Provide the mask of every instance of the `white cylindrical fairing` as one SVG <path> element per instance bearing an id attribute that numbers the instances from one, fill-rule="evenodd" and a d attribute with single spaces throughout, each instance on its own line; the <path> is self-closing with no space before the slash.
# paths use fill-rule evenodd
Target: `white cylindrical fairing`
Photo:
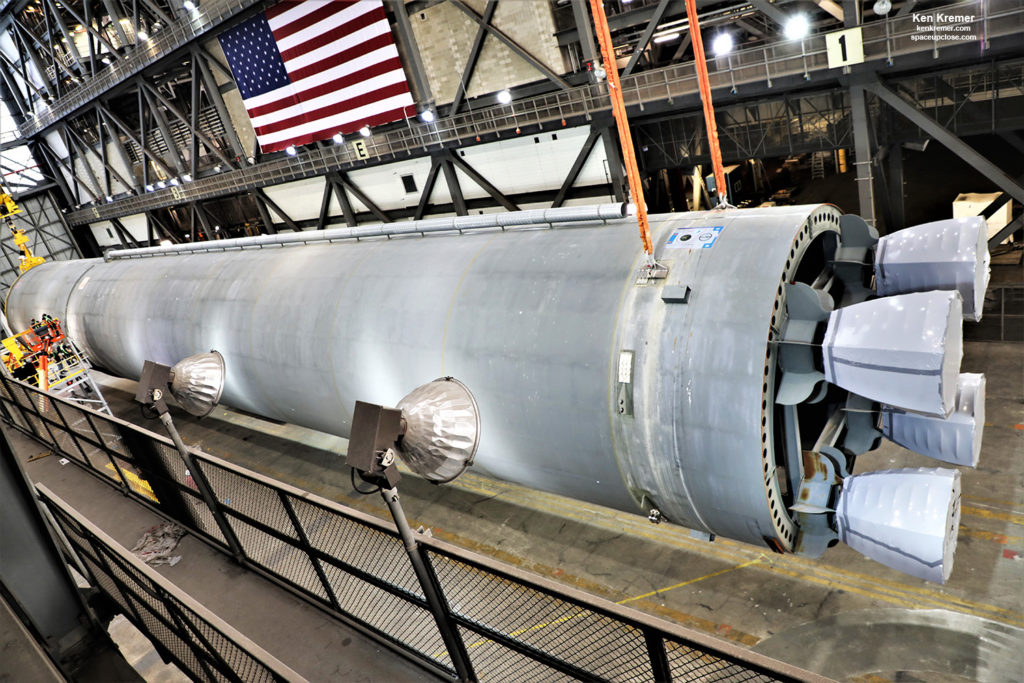
<path id="1" fill-rule="evenodd" d="M 843 482 L 836 509 L 839 538 L 856 550 L 876 561 L 919 578 L 944 584 L 952 569 L 960 515 L 960 474 L 957 470 L 921 468 L 872 472 L 847 477 Z"/>
<path id="2" fill-rule="evenodd" d="M 867 398 L 904 409 L 945 417 L 953 411 L 962 352 L 962 305 L 959 293 L 934 291 L 886 297 L 848 306 L 831 313 L 822 349 L 825 378 L 830 382 Z"/>
<path id="3" fill-rule="evenodd" d="M 979 460 L 984 426 L 985 376 L 981 374 L 963 373 L 959 377 L 955 410 L 948 418 L 941 418 L 904 411 L 887 406 L 882 407 L 882 432 L 890 440 L 908 449 L 929 457 L 960 466 L 975 467 Z"/>
<path id="4" fill-rule="evenodd" d="M 963 318 L 977 322 L 981 319 L 985 293 L 990 276 L 986 221 L 983 217 L 976 216 L 943 220 L 911 227 L 881 238 L 877 245 L 874 269 L 878 294 L 884 296 L 895 294 L 936 290 L 956 290 L 963 296 Z"/>

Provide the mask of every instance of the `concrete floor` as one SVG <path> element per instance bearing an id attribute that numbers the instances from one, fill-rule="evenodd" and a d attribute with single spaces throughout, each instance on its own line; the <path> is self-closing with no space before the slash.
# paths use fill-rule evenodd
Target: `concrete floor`
<path id="1" fill-rule="evenodd" d="M 945 587 L 920 581 L 877 564 L 840 544 L 819 560 L 770 554 L 767 550 L 723 539 L 708 544 L 691 538 L 686 530 L 666 524 L 655 526 L 640 517 L 467 474 L 452 484 L 438 488 L 408 475 L 399 487 L 412 525 L 430 527 L 435 536 L 601 596 L 728 639 L 835 678 L 858 680 L 1024 680 L 1019 653 L 1024 646 L 1024 348 L 1019 344 L 967 343 L 962 371 L 986 373 L 988 379 L 987 426 L 979 468 L 963 472 L 963 515 L 955 567 Z M 379 497 L 353 494 L 344 460 L 346 440 L 218 408 L 211 416 L 197 421 L 180 414 L 174 417 L 186 441 L 206 451 L 345 504 L 388 518 Z M 935 467 L 937 463 L 888 443 L 858 460 L 856 471 L 904 467 Z M 104 377 L 105 393 L 116 415 L 148 425 L 130 400 L 135 383 Z"/>
<path id="2" fill-rule="evenodd" d="M 962 370 L 988 376 L 987 425 L 979 469 L 963 472 L 964 494 L 958 553 L 950 581 L 943 587 L 909 577 L 877 564 L 840 544 L 819 560 L 770 554 L 767 550 L 723 539 L 707 543 L 691 538 L 686 530 L 666 524 L 653 526 L 644 518 L 468 474 L 441 488 L 407 475 L 400 486 L 410 523 L 431 528 L 435 536 L 589 592 L 716 635 L 834 678 L 867 682 L 887 680 L 1024 680 L 1020 654 L 1024 646 L 1024 349 L 1018 344 L 967 343 Z M 378 496 L 360 496 L 352 492 L 344 459 L 346 440 L 220 408 L 200 421 L 175 412 L 175 420 L 186 441 L 210 453 L 383 518 L 389 515 Z M 858 459 L 856 471 L 904 467 L 935 467 L 935 462 L 889 444 Z M 159 424 L 144 420 L 132 399 L 135 383 L 101 376 L 104 392 L 115 414 L 159 432 Z"/>

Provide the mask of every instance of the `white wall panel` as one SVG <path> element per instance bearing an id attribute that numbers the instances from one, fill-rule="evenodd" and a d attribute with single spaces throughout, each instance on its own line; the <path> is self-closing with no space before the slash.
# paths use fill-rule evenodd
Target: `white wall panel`
<path id="1" fill-rule="evenodd" d="M 112 248 L 121 248 L 121 243 L 111 222 L 106 221 L 89 224 L 97 243 L 101 249 Z M 136 214 L 120 218 L 121 223 L 133 238 L 141 244 L 147 243 L 148 237 L 148 229 L 145 214 Z"/>
<path id="2" fill-rule="evenodd" d="M 456 150 L 456 154 L 504 194 L 512 195 L 530 192 L 556 190 L 561 186 L 589 133 L 587 126 L 513 138 Z M 415 208 L 428 177 L 432 161 L 428 156 L 349 171 L 348 177 L 370 200 L 385 211 Z M 295 221 L 314 220 L 318 218 L 325 182 L 323 178 L 315 178 L 264 188 L 267 195 Z M 593 148 L 576 182 L 575 187 L 606 184 L 608 179 L 603 145 L 599 141 Z M 487 192 L 456 167 L 456 171 L 464 197 L 468 200 L 488 197 Z M 434 205 L 449 204 L 451 199 L 443 171 L 439 173 L 429 201 Z M 401 178 L 411 174 L 417 188 L 415 192 L 406 192 Z M 333 192 L 329 210 L 332 217 L 343 215 Z M 355 211 L 365 213 L 368 209 L 349 192 L 350 200 Z M 592 198 L 567 204 L 594 203 Z M 275 216 L 275 223 L 279 229 L 283 222 Z M 497 206 L 486 212 L 504 210 Z"/>

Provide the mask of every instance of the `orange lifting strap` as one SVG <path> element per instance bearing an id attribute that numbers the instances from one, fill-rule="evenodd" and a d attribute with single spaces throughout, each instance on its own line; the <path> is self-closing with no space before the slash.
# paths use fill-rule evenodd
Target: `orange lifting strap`
<path id="1" fill-rule="evenodd" d="M 638 224 L 644 252 L 653 257 L 653 250 L 644 196 L 625 108 L 608 24 L 601 0 L 590 0 L 608 84 L 614 117 L 617 125 L 631 195 L 636 208 Z"/>

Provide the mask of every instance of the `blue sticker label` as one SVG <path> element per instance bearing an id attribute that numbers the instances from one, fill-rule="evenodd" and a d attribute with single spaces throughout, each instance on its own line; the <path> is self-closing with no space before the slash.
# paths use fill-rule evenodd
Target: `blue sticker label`
<path id="1" fill-rule="evenodd" d="M 713 226 L 715 227 L 676 228 L 669 237 L 666 243 L 666 248 L 679 249 L 707 249 L 713 247 L 719 236 L 724 226 Z"/>

